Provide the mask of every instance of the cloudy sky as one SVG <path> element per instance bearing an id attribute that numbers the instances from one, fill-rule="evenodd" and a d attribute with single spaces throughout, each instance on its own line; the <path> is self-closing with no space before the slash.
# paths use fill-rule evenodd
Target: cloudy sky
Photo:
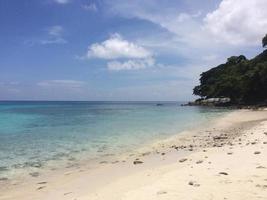
<path id="1" fill-rule="evenodd" d="M 4 0 L 0 0 L 0 100 L 8 100 L 139 100 L 189 100 L 193 98 L 192 89 L 198 82 L 200 73 L 225 61 L 229 56 L 243 54 L 250 58 L 262 51 L 261 44 L 261 39 L 267 32 L 267 0 L 261 0 L 135 0 Z"/>

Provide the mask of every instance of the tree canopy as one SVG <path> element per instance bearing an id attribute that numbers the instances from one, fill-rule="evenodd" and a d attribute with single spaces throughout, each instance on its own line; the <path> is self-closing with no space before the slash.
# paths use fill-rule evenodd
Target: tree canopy
<path id="1" fill-rule="evenodd" d="M 196 86 L 193 91 L 194 94 L 202 97 L 203 98 L 214 98 L 227 97 L 231 98 L 233 104 L 253 104 L 265 102 L 266 104 L 267 98 L 267 50 L 266 50 L 260 54 L 253 59 L 249 60 L 243 55 L 237 56 L 233 56 L 228 58 L 227 62 L 218 66 L 207 71 L 202 73 L 200 79 L 200 85 Z M 267 43 L 267 37 L 266 35 L 263 43 L 264 47 Z"/>
<path id="2" fill-rule="evenodd" d="M 265 47 L 266 47 L 267 43 L 267 33 L 264 38 L 262 40 L 262 46 Z"/>

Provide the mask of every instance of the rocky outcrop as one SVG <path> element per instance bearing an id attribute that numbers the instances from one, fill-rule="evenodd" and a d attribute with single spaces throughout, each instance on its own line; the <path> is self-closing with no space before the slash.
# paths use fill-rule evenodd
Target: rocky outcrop
<path id="1" fill-rule="evenodd" d="M 222 98 L 213 98 L 203 99 L 199 99 L 193 102 L 188 102 L 190 103 L 184 105 L 193 106 L 197 106 L 195 105 L 200 106 L 226 106 L 230 105 L 231 101 L 231 99 L 229 98 L 226 97 Z"/>

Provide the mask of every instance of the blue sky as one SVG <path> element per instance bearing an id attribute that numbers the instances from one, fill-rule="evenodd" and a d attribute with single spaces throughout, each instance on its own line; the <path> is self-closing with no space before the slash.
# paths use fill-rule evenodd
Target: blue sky
<path id="1" fill-rule="evenodd" d="M 127 1 L 120 0 L 0 0 L 0 100 L 189 100 L 193 98 L 192 89 L 198 82 L 199 74 L 204 71 L 226 60 L 228 56 L 243 54 L 250 58 L 262 51 L 260 40 L 267 31 L 267 15 L 264 9 L 267 5 L 266 0 L 256 0 L 252 2 L 248 0 L 148 0 L 144 1 L 138 0 Z"/>

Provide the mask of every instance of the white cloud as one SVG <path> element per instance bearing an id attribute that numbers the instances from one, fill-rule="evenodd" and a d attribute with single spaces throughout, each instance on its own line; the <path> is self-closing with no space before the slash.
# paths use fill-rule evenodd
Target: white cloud
<path id="1" fill-rule="evenodd" d="M 218 7 L 214 10 L 214 6 L 217 6 L 217 1 L 211 0 L 207 0 L 199 2 L 192 2 L 185 0 L 178 2 L 171 1 L 165 2 L 153 0 L 149 0 L 144 2 L 140 0 L 136 0 L 130 3 L 127 3 L 122 0 L 113 0 L 117 3 L 113 3 L 106 2 L 111 13 L 118 14 L 127 18 L 138 18 L 144 20 L 146 20 L 158 25 L 174 35 L 174 36 L 168 40 L 171 41 L 166 48 L 170 47 L 172 50 L 174 46 L 180 48 L 179 53 L 183 53 L 183 51 L 194 50 L 193 48 L 199 52 L 204 52 L 206 54 L 219 48 L 225 52 L 232 48 L 244 48 L 244 46 L 250 47 L 252 45 L 260 45 L 262 37 L 267 33 L 267 14 L 266 10 L 267 4 L 267 0 L 222 0 Z M 185 9 L 181 9 L 183 4 L 190 6 L 185 13 Z M 158 38 L 155 42 L 165 42 L 166 40 Z M 192 9 L 192 4 L 196 4 L 197 6 Z"/>
<path id="2" fill-rule="evenodd" d="M 222 40 L 230 44 L 244 45 L 249 44 L 259 44 L 261 39 L 267 31 L 267 14 L 266 10 L 267 6 L 267 0 L 224 0 L 220 3 L 219 8 L 208 14 L 204 20 L 205 24 L 205 28 L 211 32 L 218 40 Z"/>
<path id="3" fill-rule="evenodd" d="M 61 36 L 64 30 L 62 26 L 56 25 L 54 26 L 52 26 L 48 28 L 48 34 L 52 36 Z"/>
<path id="4" fill-rule="evenodd" d="M 88 4 L 82 5 L 82 7 L 84 10 L 96 12 L 98 11 L 98 8 L 96 4 L 94 3 L 90 3 L 92 4 Z"/>
<path id="5" fill-rule="evenodd" d="M 109 70 L 119 71 L 124 70 L 135 70 L 144 69 L 149 67 L 153 67 L 155 64 L 155 62 L 153 58 L 148 58 L 146 59 L 141 59 L 129 60 L 124 62 L 114 61 L 108 62 L 107 66 Z"/>
<path id="6" fill-rule="evenodd" d="M 28 40 L 27 39 L 24 43 L 31 46 L 36 45 L 41 45 L 58 44 L 63 44 L 67 43 L 67 41 L 63 36 L 64 32 L 64 28 L 62 26 L 56 25 L 54 26 L 52 26 L 45 29 L 45 36 L 44 36 L 41 38 L 36 38 Z"/>
<path id="7" fill-rule="evenodd" d="M 52 44 L 64 44 L 68 42 L 63 38 L 64 28 L 62 26 L 56 25 L 54 26 L 52 26 L 47 29 L 47 31 L 48 37 L 44 39 L 42 39 L 38 42 L 43 45 Z"/>
<path id="8" fill-rule="evenodd" d="M 57 3 L 62 4 L 66 4 L 70 2 L 70 0 L 53 0 Z"/>
<path id="9" fill-rule="evenodd" d="M 89 46 L 89 49 L 87 53 L 87 58 L 93 58 L 108 59 L 129 58 L 139 58 L 137 59 L 151 57 L 152 53 L 143 47 L 128 41 L 124 39 L 118 34 L 113 34 L 109 39 L 104 41 L 101 43 L 96 43 Z"/>
<path id="10" fill-rule="evenodd" d="M 39 41 L 39 43 L 43 45 L 54 44 L 64 44 L 68 42 L 64 39 L 62 38 L 53 38 L 51 39 L 44 39 Z"/>
<path id="11" fill-rule="evenodd" d="M 70 80 L 45 80 L 47 81 L 42 81 L 37 83 L 38 86 L 45 87 L 62 87 L 66 88 L 64 87 L 71 88 L 79 88 L 83 87 L 86 83 L 82 81 Z"/>

